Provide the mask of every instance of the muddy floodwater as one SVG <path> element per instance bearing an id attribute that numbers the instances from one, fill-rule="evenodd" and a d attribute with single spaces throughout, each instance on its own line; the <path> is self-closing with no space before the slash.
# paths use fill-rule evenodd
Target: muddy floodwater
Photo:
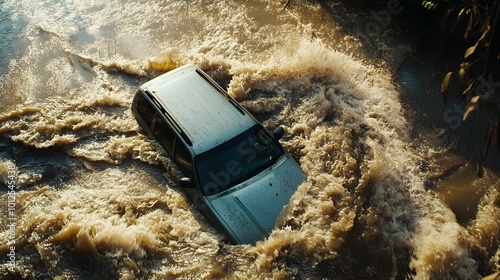
<path id="1" fill-rule="evenodd" d="M 469 160 L 476 152 L 465 143 L 462 130 L 472 125 L 460 122 L 458 100 L 443 108 L 438 95 L 442 72 L 437 63 L 421 58 L 415 42 L 393 18 L 409 9 L 402 5 L 377 7 L 374 11 L 344 6 L 343 2 L 287 1 L 175 1 L 111 0 L 107 1 L 2 0 L 0 6 L 0 279 L 479 279 L 500 269 L 500 182 L 496 170 L 488 168 L 479 179 L 475 162 Z M 209 74 L 266 127 L 284 126 L 286 133 L 281 142 L 302 167 L 308 178 L 293 196 L 285 223 L 274 229 L 267 238 L 251 245 L 229 245 L 192 205 L 177 181 L 181 173 L 156 143 L 143 135 L 129 108 L 134 94 L 141 84 L 169 70 L 192 62 Z"/>

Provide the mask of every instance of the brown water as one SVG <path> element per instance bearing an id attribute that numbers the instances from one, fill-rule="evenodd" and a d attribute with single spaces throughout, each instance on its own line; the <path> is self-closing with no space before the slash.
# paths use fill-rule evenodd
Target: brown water
<path id="1" fill-rule="evenodd" d="M 500 193 L 498 177 L 491 171 L 477 181 L 462 160 L 441 164 L 435 159 L 454 157 L 442 142 L 417 143 L 433 130 L 420 123 L 401 100 L 406 92 L 395 72 L 413 47 L 397 41 L 394 27 L 371 15 L 358 15 L 334 3 L 329 9 L 317 3 L 294 1 L 284 10 L 285 3 L 213 1 L 55 1 L 5 0 L 0 5 L 0 135 L 1 215 L 0 236 L 0 279 L 198 279 L 202 278 L 251 279 L 477 279 L 500 268 Z M 285 224 L 255 245 L 228 245 L 192 206 L 176 183 L 179 172 L 154 143 L 142 135 L 129 109 L 133 93 L 141 83 L 184 63 L 195 63 L 227 88 L 229 92 L 267 126 L 279 123 L 287 129 L 283 144 L 299 162 L 309 178 L 292 198 L 291 213 Z M 348 27 L 351 22 L 365 28 L 371 18 L 380 24 L 369 36 L 353 36 Z M 415 130 L 421 130 L 423 137 L 415 139 Z M 450 166 L 458 166 L 445 176 Z"/>

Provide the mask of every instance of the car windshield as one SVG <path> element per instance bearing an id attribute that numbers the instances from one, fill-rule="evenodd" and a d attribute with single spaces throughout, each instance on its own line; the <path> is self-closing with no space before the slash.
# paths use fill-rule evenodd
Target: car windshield
<path id="1" fill-rule="evenodd" d="M 239 135 L 215 148 L 195 157 L 195 165 L 197 169 L 197 174 L 201 192 L 205 195 L 211 195 L 219 193 L 256 175 L 275 163 L 284 153 L 283 149 L 280 146 L 260 125 L 256 125 Z"/>

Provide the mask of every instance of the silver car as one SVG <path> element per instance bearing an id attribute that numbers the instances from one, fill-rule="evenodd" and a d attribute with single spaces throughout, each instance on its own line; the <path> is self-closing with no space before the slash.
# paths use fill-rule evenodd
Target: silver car
<path id="1" fill-rule="evenodd" d="M 164 74 L 142 85 L 134 97 L 132 111 L 139 124 L 148 136 L 157 140 L 176 163 L 185 176 L 180 179 L 180 184 L 195 205 L 216 229 L 223 233 L 232 244 L 251 244 L 266 237 L 274 227 L 278 217 L 298 187 L 305 179 L 305 174 L 297 163 L 278 142 L 284 131 L 279 125 L 272 135 L 246 110 L 233 99 L 215 82 L 205 73 L 193 65 L 186 65 Z"/>

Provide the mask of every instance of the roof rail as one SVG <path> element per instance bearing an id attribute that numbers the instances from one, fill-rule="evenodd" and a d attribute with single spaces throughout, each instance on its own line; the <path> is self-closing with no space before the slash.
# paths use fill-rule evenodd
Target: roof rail
<path id="1" fill-rule="evenodd" d="M 173 126 L 177 131 L 179 134 L 189 146 L 192 146 L 193 144 L 191 140 L 188 136 L 175 121 L 171 116 L 153 95 L 148 90 L 144 90 L 144 92 L 148 98 L 152 100 L 155 106 L 157 106 L 160 111 L 162 112 L 165 117 Z"/>
<path id="2" fill-rule="evenodd" d="M 222 94 L 227 97 L 230 103 L 234 106 L 235 106 L 238 111 L 243 115 L 245 115 L 246 114 L 244 109 L 241 106 L 241 105 L 236 102 L 233 97 L 232 97 L 217 83 L 210 77 L 204 72 L 198 68 L 196 68 L 196 72 L 200 75 L 208 82 L 213 86 Z"/>

